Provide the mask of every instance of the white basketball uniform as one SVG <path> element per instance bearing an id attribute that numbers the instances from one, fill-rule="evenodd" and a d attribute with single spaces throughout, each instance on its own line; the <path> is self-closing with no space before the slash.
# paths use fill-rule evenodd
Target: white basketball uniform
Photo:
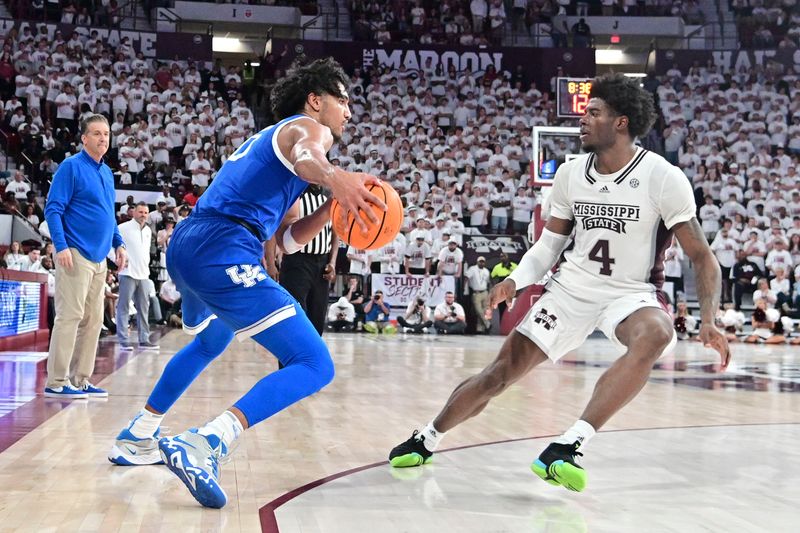
<path id="1" fill-rule="evenodd" d="M 546 285 L 546 291 L 519 324 L 516 330 L 532 340 L 554 361 L 581 345 L 595 329 L 599 329 L 615 344 L 623 346 L 615 335 L 616 325 L 642 307 L 659 307 L 667 311 L 662 293 L 664 253 L 671 243 L 673 226 L 694 218 L 696 210 L 692 188 L 683 172 L 656 154 L 638 147 L 632 160 L 618 172 L 608 175 L 599 174 L 594 167 L 596 156 L 588 153 L 558 167 L 549 200 L 550 216 L 575 221 L 573 243 L 564 254 L 564 260 Z"/>

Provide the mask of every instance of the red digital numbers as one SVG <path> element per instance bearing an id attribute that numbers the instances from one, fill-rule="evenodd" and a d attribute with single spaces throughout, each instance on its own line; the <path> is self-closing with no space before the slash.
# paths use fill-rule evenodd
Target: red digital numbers
<path id="1" fill-rule="evenodd" d="M 572 113 L 579 115 L 583 115 L 589 100 L 589 94 L 573 94 L 571 101 L 571 109 Z"/>

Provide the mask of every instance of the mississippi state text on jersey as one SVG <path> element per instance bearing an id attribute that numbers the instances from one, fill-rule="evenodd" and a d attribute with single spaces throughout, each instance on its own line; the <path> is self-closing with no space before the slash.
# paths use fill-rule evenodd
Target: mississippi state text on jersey
<path id="1" fill-rule="evenodd" d="M 626 293 L 657 290 L 663 283 L 663 258 L 672 238 L 672 227 L 694 217 L 696 210 L 692 188 L 682 171 L 657 154 L 637 147 L 634 157 L 620 171 L 607 175 L 600 174 L 595 168 L 595 154 L 587 154 L 565 163 L 558 168 L 548 203 L 550 216 L 575 221 L 574 246 L 563 254 L 565 259 L 552 279 L 571 292 L 578 286 L 597 287 L 600 283 L 607 289 Z"/>

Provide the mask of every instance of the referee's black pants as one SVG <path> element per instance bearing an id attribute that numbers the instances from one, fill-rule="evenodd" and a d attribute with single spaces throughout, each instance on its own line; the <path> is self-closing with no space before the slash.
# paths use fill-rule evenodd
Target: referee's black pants
<path id="1" fill-rule="evenodd" d="M 280 272 L 280 283 L 300 304 L 318 333 L 322 335 L 325 323 L 328 303 L 329 282 L 323 278 L 325 267 L 328 263 L 328 254 L 308 254 L 298 253 L 283 256 Z"/>

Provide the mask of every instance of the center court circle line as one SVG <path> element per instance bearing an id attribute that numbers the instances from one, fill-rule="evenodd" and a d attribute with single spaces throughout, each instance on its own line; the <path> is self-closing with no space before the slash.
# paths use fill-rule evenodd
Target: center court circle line
<path id="1" fill-rule="evenodd" d="M 385 460 L 350 469 L 321 478 L 294 489 L 274 499 L 259 509 L 259 516 L 262 533 L 280 533 L 275 512 L 278 508 L 295 498 L 324 484 L 346 476 L 389 464 L 389 460 Z M 767 422 L 765 423 L 751 423 L 695 425 L 637 428 L 620 429 L 601 431 L 597 433 L 616 433 L 684 429 L 725 428 L 763 426 L 800 425 L 798 422 Z M 543 435 L 501 440 L 455 447 L 436 451 L 437 454 L 485 446 L 556 437 L 561 434 Z"/>

